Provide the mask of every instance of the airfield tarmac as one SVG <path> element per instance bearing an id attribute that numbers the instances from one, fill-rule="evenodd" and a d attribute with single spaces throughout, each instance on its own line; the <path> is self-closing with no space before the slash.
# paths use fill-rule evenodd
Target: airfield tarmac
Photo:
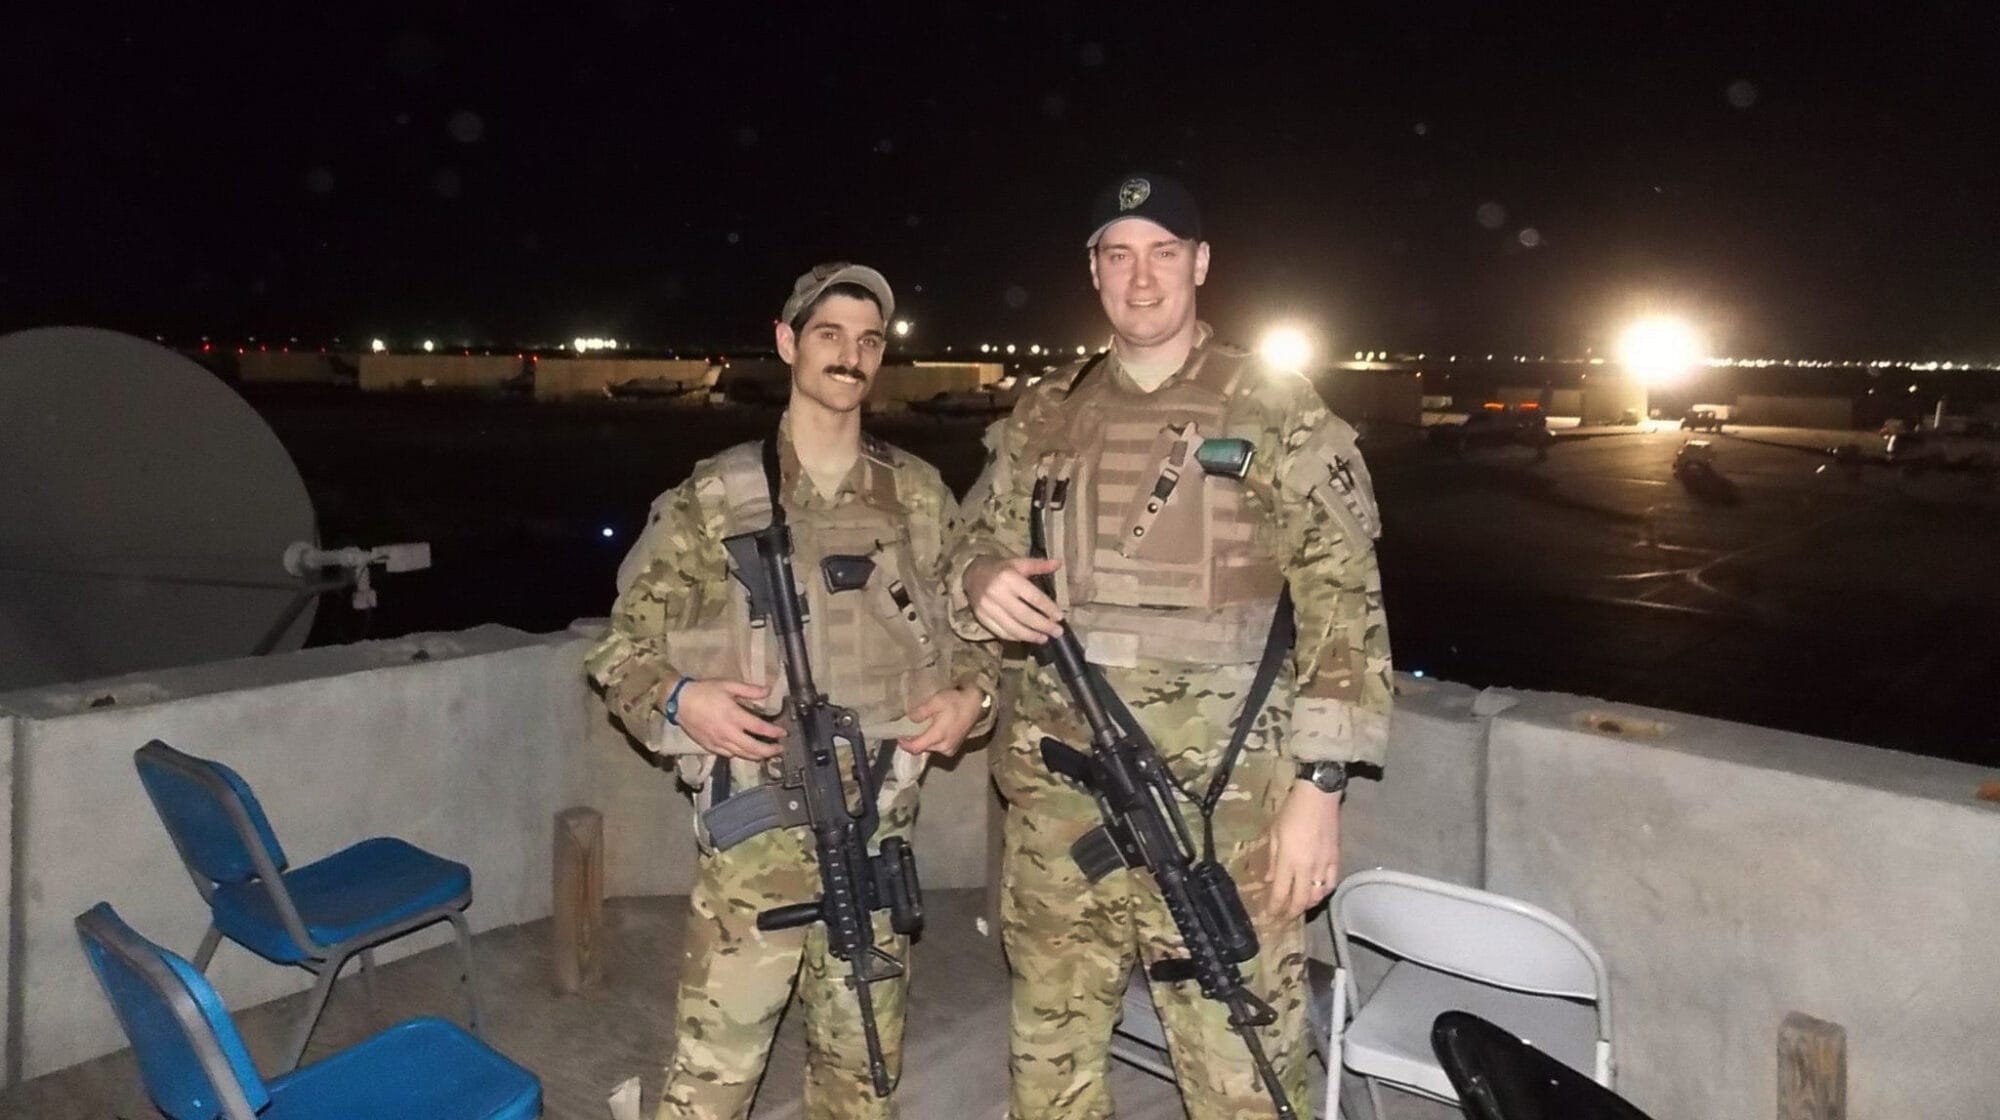
<path id="1" fill-rule="evenodd" d="M 1810 448 L 1869 439 L 1861 434 L 1747 428 L 1714 439 L 1721 483 L 1693 491 L 1674 478 L 1670 463 L 1685 434 L 1667 427 L 1570 430 L 1542 462 L 1519 447 L 1450 454 L 1405 434 L 1385 433 L 1366 446 L 1387 528 L 1380 551 L 1397 667 L 1463 683 L 1561 690 L 1986 764 L 2000 763 L 2000 732 L 1986 705 L 2000 670 L 2000 496 L 1990 482 L 1962 475 L 1828 467 Z M 380 580 L 381 607 L 366 621 L 331 598 L 320 611 L 315 643 L 491 623 L 544 632 L 608 610 L 614 572 L 654 497 L 703 456 L 771 429 L 775 412 L 652 402 L 593 402 L 577 405 L 322 393 L 252 395 L 307 477 L 327 544 L 431 540 L 434 569 Z M 962 491 L 982 465 L 979 421 L 882 417 L 869 424 L 879 435 L 932 461 Z"/>

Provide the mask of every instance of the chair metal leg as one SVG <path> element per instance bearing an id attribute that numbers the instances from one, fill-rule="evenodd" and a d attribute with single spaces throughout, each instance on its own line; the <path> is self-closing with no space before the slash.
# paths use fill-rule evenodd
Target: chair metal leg
<path id="1" fill-rule="evenodd" d="M 470 1032 L 477 1037 L 482 1037 L 479 1007 L 475 981 L 471 939 L 469 928 L 462 911 L 453 910 L 447 915 L 455 928 L 462 969 L 462 978 L 468 1010 Z"/>
<path id="2" fill-rule="evenodd" d="M 307 1010 L 296 1026 L 284 1070 L 289 1072 L 299 1066 L 316 1024 L 323 1012 L 338 974 L 348 957 L 342 956 L 326 962 L 321 968 L 310 997 Z"/>
<path id="3" fill-rule="evenodd" d="M 1327 1075 L 1323 1120 L 1343 1120 L 1340 1111 L 1341 1083 L 1344 1066 L 1343 1055 L 1347 1008 L 1346 990 L 1347 976 L 1344 968 L 1337 968 L 1332 984 L 1332 1006 L 1330 1010 L 1328 1036 L 1323 1049 Z"/>
<path id="4" fill-rule="evenodd" d="M 218 946 L 221 936 L 219 929 L 212 924 L 208 928 L 192 962 L 197 971 L 204 973 Z"/>
<path id="5" fill-rule="evenodd" d="M 1363 1077 L 1370 1101 L 1372 1120 L 1382 1120 L 1385 1115 L 1379 1090 L 1378 1079 L 1371 1077 Z"/>

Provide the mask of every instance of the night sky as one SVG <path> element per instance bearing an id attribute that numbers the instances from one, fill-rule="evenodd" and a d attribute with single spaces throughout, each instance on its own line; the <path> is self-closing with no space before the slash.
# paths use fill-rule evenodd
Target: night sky
<path id="1" fill-rule="evenodd" d="M 1202 310 L 1236 338 L 1283 314 L 1315 321 L 1338 347 L 1577 354 L 1606 344 L 1628 310 L 1649 305 L 1697 314 L 1725 353 L 1846 358 L 2000 358 L 2000 15 L 1990 3 L 1875 5 L 1876 15 L 1654 3 L 1535 8 L 1515 3 L 1263 5 L 658 5 L 582 1 L 520 16 L 511 5 L 149 5 L 146 14 L 93 20 L 60 3 L 13 15 L 0 56 L 0 330 L 71 321 L 185 338 L 376 336 L 501 344 L 595 333 L 657 346 L 761 342 L 792 277 L 816 260 L 847 256 L 885 270 L 926 345 L 1100 340 L 1081 247 L 1091 192 L 1132 166 L 1177 172 L 1201 197 L 1216 258 Z"/>

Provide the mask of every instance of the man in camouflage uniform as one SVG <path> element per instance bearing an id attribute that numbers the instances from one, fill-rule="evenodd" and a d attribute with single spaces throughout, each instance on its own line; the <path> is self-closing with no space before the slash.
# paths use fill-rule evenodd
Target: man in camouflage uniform
<path id="1" fill-rule="evenodd" d="M 1390 658 L 1374 545 L 1380 523 L 1352 428 L 1330 414 L 1307 381 L 1216 341 L 1194 309 L 1211 257 L 1191 195 L 1164 176 L 1132 175 L 1100 194 L 1089 241 L 1090 269 L 1113 333 L 1107 353 L 1050 376 L 1029 390 L 1001 429 L 989 493 L 950 557 L 953 621 L 963 636 L 1043 642 L 1069 620 L 1101 674 L 1140 720 L 1184 790 L 1204 791 L 1225 753 L 1284 587 L 1293 597 L 1298 637 L 1261 709 L 1212 819 L 1217 852 L 1257 919 L 1261 953 L 1243 969 L 1251 989 L 1279 1012 L 1260 1037 L 1298 1115 L 1308 1116 L 1304 911 L 1328 895 L 1337 875 L 1339 810 L 1347 762 L 1380 763 L 1387 742 Z M 1033 666 L 993 770 L 1006 802 L 1002 924 L 1012 979 L 1012 1120 L 1099 1120 L 1112 1112 L 1105 1081 L 1109 1038 L 1133 965 L 1186 952 L 1151 877 L 1122 869 L 1091 885 L 1070 856 L 1070 845 L 1100 822 L 1091 797 L 1046 768 L 1036 748 L 1044 734 L 1084 747 L 1090 736 L 1053 671 Z M 1190 1116 L 1269 1117 L 1274 1109 L 1222 1007 L 1189 982 L 1152 985 Z M 1050 488 L 1049 559 L 1028 559 L 1030 498 L 1039 479 Z M 1242 476 L 1207 475 L 1192 461 L 1196 450 L 1217 439 L 1216 448 L 1250 454 Z M 1031 580 L 1052 573 L 1059 593 L 1052 601 Z"/>
<path id="2" fill-rule="evenodd" d="M 944 542 L 956 529 L 954 498 L 933 467 L 860 431 L 861 407 L 880 367 L 893 296 L 874 269 L 832 263 L 799 278 L 776 329 L 777 351 L 792 367 L 791 399 L 776 433 L 779 497 L 791 526 L 816 683 L 834 703 L 855 708 L 870 748 L 894 740 L 899 748 L 878 800 L 881 826 L 871 844 L 910 833 L 915 823 L 919 777 L 928 754 L 951 755 L 990 714 L 995 661 L 989 652 L 952 639 L 941 594 Z M 771 495 L 760 442 L 741 445 L 697 465 L 689 478 L 655 502 L 648 526 L 621 567 L 609 633 L 588 654 L 587 669 L 614 717 L 647 748 L 672 756 L 700 811 L 772 779 L 784 729 L 771 722 L 786 689 L 769 628 L 752 626 L 745 591 L 730 575 L 723 538 L 769 524 Z M 830 958 L 823 924 L 766 933 L 755 928 L 760 911 L 818 898 L 821 886 L 812 840 L 805 828 L 770 828 L 724 849 L 698 824 L 700 856 L 679 981 L 676 1035 L 659 1120 L 745 1118 L 796 979 L 809 1035 L 804 1114 L 826 1120 L 893 1116 L 893 1104 L 874 1094 L 850 965 Z M 874 985 L 875 1014 L 890 1076 L 897 1077 L 906 993 L 900 977 Z M 866 555 L 871 565 L 865 586 L 838 591 L 817 569 L 822 557 Z M 891 933 L 885 913 L 876 915 L 877 946 L 907 964 L 907 939 Z"/>

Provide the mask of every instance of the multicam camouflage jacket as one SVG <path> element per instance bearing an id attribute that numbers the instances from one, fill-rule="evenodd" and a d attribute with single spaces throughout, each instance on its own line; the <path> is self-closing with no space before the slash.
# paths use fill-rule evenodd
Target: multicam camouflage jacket
<path id="1" fill-rule="evenodd" d="M 650 522 L 621 568 L 620 590 L 611 610 L 610 630 L 586 655 L 586 673 L 601 689 L 608 710 L 632 737 L 652 751 L 679 757 L 681 778 L 697 788 L 706 780 L 710 759 L 681 729 L 666 722 L 661 708 L 686 667 L 673 665 L 670 652 L 676 636 L 715 625 L 743 594 L 732 578 L 721 539 L 733 530 L 723 471 L 727 454 L 699 462 L 688 479 L 653 503 Z M 901 510 L 912 571 L 905 574 L 934 590 L 942 585 L 943 548 L 957 530 L 956 505 L 948 488 L 930 464 L 864 435 L 863 452 L 833 496 L 823 495 L 799 465 L 790 443 L 788 420 L 779 425 L 781 497 L 796 531 L 810 532 L 816 518 L 829 518 L 860 503 L 892 503 Z M 943 666 L 938 680 L 996 691 L 999 662 L 991 649 L 944 634 L 939 652 Z M 864 728 L 872 735 L 893 734 L 906 728 L 894 722 Z M 914 778 L 915 761 L 898 756 L 898 778 Z M 830 667 L 814 666 L 823 688 L 836 675 Z M 768 707 L 774 709 L 784 690 L 779 678 Z M 827 688 L 834 703 L 846 703 L 835 689 Z M 754 769 L 738 778 L 755 780 Z"/>
<path id="2" fill-rule="evenodd" d="M 1298 638 L 1249 740 L 1249 750 L 1276 750 L 1295 760 L 1383 761 L 1392 695 L 1390 649 L 1375 548 L 1379 528 L 1369 479 L 1350 427 L 1329 412 L 1307 379 L 1256 365 L 1239 380 L 1228 403 L 1223 438 L 1248 440 L 1255 448 L 1244 480 L 1244 506 L 1263 522 L 1258 539 L 1268 542 L 1294 598 Z M 988 440 L 995 454 L 964 512 L 966 525 L 947 561 L 953 627 L 968 640 L 993 638 L 972 615 L 964 595 L 963 573 L 976 558 L 1026 556 L 1030 502 L 1037 471 L 1036 455 L 1070 420 L 1064 411 L 1073 379 L 1085 363 L 1078 363 L 1034 385 Z M 1217 763 L 1255 671 L 1252 664 L 1188 666 L 1142 654 L 1131 665 L 1100 665 L 1107 680 L 1143 721 L 1171 767 L 1185 782 L 1200 781 Z M 1087 735 L 1053 674 L 1036 666 L 1026 672 L 1013 718 L 1018 728 L 1004 757 L 995 758 L 996 778 L 1011 801 L 1035 800 L 1064 786 L 1041 766 L 1034 749 L 1042 733 L 1079 742 Z M 1137 392 L 1112 352 L 1088 376 L 1121 378 L 1125 387 Z M 1204 349 L 1217 348 L 1204 325 L 1194 353 L 1169 384 L 1198 368 Z"/>

